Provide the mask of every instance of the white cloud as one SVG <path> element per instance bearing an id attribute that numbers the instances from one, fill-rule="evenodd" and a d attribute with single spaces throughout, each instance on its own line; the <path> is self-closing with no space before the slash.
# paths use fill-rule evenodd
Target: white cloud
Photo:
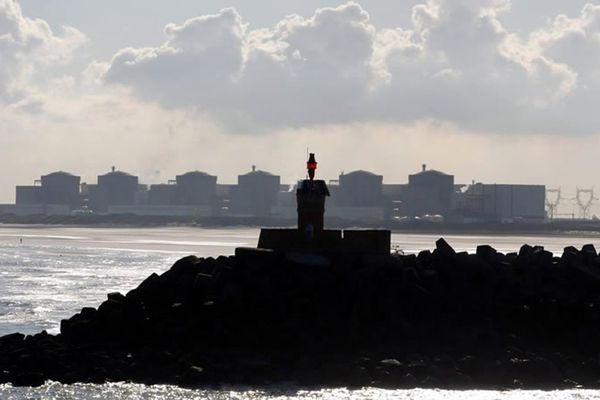
<path id="1" fill-rule="evenodd" d="M 599 120 L 585 103 L 596 96 L 600 58 L 599 6 L 586 5 L 577 18 L 559 17 L 549 26 L 523 38 L 507 30 L 498 17 L 510 12 L 510 0 L 429 0 L 412 8 L 412 26 L 378 30 L 371 22 L 368 13 L 359 3 L 352 2 L 333 8 L 318 9 L 310 18 L 291 14 L 272 28 L 252 30 L 234 9 L 226 9 L 217 14 L 191 19 L 180 25 L 171 24 L 166 27 L 167 42 L 156 47 L 121 50 L 113 59 L 104 77 L 106 82 L 124 85 L 145 101 L 158 101 L 166 107 L 196 107 L 237 129 L 257 125 L 267 129 L 307 126 L 322 123 L 348 123 L 375 120 L 405 122 L 432 119 L 453 122 L 465 128 L 484 131 L 526 133 L 539 132 L 564 133 L 568 130 L 596 133 Z M 568 117 L 570 113 L 578 114 L 577 122 Z"/>
<path id="2" fill-rule="evenodd" d="M 168 40 L 159 47 L 144 49 L 125 49 L 114 57 L 105 76 L 106 81 L 130 86 L 137 95 L 150 100 L 157 100 L 168 107 L 188 105 L 210 111 L 224 119 L 238 118 L 246 122 L 257 122 L 275 126 L 344 120 L 349 111 L 360 112 L 370 88 L 373 77 L 371 61 L 376 30 L 369 23 L 369 15 L 357 3 L 349 3 L 340 7 L 320 9 L 309 19 L 294 14 L 281 21 L 272 29 L 250 31 L 233 9 L 222 10 L 219 14 L 192 19 L 179 26 L 171 25 L 167 26 Z"/>
<path id="3" fill-rule="evenodd" d="M 0 102 L 20 102 L 32 90 L 31 82 L 38 78 L 38 73 L 41 68 L 41 76 L 47 75 L 47 71 L 42 70 L 57 64 L 68 62 L 72 55 L 73 51 L 85 41 L 84 35 L 76 29 L 71 27 L 62 27 L 59 35 L 54 33 L 46 21 L 39 19 L 31 19 L 24 16 L 18 4 L 13 0 L 0 0 Z"/>
<path id="4" fill-rule="evenodd" d="M 237 12 L 232 9 L 224 9 L 217 15 L 211 15 L 190 19 L 180 26 L 171 23 L 164 29 L 169 41 L 157 48 L 125 49 L 116 54 L 105 77 L 108 81 L 125 82 L 132 86 L 140 97 L 151 100 L 156 99 L 170 106 L 193 104 L 204 107 L 225 107 L 234 83 L 244 64 L 246 28 Z"/>

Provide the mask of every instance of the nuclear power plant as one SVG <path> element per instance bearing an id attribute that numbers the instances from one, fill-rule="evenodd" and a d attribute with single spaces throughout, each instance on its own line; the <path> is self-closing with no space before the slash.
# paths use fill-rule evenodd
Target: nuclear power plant
<path id="1" fill-rule="evenodd" d="M 254 218 L 284 220 L 294 220 L 298 217 L 296 204 L 298 193 L 308 190 L 308 181 L 311 189 L 327 196 L 327 216 L 332 221 L 366 222 L 407 221 L 416 220 L 459 223 L 485 222 L 539 221 L 547 218 L 546 205 L 555 215 L 556 201 L 548 202 L 545 185 L 527 185 L 504 183 L 481 183 L 461 184 L 455 182 L 454 176 L 422 165 L 416 172 L 408 174 L 407 183 L 384 183 L 384 177 L 373 172 L 360 170 L 340 174 L 336 179 L 311 181 L 303 180 L 293 183 L 282 183 L 280 176 L 254 167 L 239 175 L 235 184 L 221 184 L 216 175 L 198 171 L 185 172 L 164 183 L 148 185 L 141 183 L 136 175 L 113 168 L 97 176 L 96 183 L 81 182 L 81 177 L 62 171 L 46 174 L 29 186 L 17 186 L 15 204 L 0 205 L 0 214 L 11 214 L 19 216 L 38 215 L 129 215 L 147 216 Z M 589 203 L 596 198 L 582 189 L 578 193 L 583 215 L 589 215 Z M 590 199 L 582 200 L 586 193 Z"/>

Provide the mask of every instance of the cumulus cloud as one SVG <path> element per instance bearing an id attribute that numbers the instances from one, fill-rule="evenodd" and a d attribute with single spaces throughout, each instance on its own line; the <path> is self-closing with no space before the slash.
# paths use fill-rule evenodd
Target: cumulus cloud
<path id="1" fill-rule="evenodd" d="M 234 9 L 224 9 L 220 13 L 191 19 L 181 25 L 169 24 L 165 30 L 168 39 L 163 45 L 153 48 L 124 49 L 115 55 L 105 75 L 105 81 L 130 86 L 139 97 L 156 100 L 169 107 L 192 105 L 211 112 L 225 119 L 238 118 L 248 122 L 257 121 L 269 124 L 301 124 L 345 119 L 348 110 L 359 110 L 370 88 L 373 72 L 370 65 L 376 29 L 369 23 L 369 14 L 354 2 L 339 7 L 320 9 L 309 19 L 295 14 L 287 17 L 271 29 L 251 30 Z"/>
<path id="2" fill-rule="evenodd" d="M 104 82 L 126 86 L 145 101 L 157 101 L 167 107 L 192 107 L 239 126 L 258 124 L 267 128 L 298 127 L 323 123 L 344 123 L 378 121 L 410 122 L 420 120 L 443 120 L 467 129 L 498 132 L 595 132 L 600 119 L 590 108 L 598 96 L 600 53 L 600 7 L 589 4 L 575 17 L 559 16 L 549 25 L 524 37 L 508 31 L 500 21 L 500 15 L 510 13 L 510 0 L 429 0 L 410 9 L 412 25 L 405 27 L 379 29 L 371 22 L 368 12 L 359 3 L 351 2 L 336 7 L 319 9 L 310 17 L 290 15 L 271 28 L 252 29 L 234 9 L 224 9 L 220 13 L 191 19 L 180 25 L 170 24 L 165 28 L 166 41 L 158 47 L 124 49 L 115 55 L 104 74 Z"/>
<path id="3" fill-rule="evenodd" d="M 74 50 L 80 46 L 85 40 L 84 35 L 75 28 L 67 27 L 62 27 L 60 34 L 54 33 L 46 21 L 39 19 L 31 19 L 24 16 L 19 5 L 13 0 L 0 0 L 0 102 L 20 102 L 32 89 L 30 85 L 36 78 L 37 71 L 41 69 L 45 76 L 48 72 L 43 70 L 53 65 L 68 62 Z M 32 106 L 33 102 L 28 102 L 24 109 L 38 110 L 38 106 Z"/>
<path id="4" fill-rule="evenodd" d="M 116 54 L 106 75 L 108 81 L 127 83 L 133 87 L 138 95 L 151 100 L 157 99 L 165 104 L 176 106 L 194 103 L 204 107 L 226 107 L 226 101 L 232 96 L 231 89 L 244 64 L 245 53 L 246 28 L 237 12 L 232 9 L 224 9 L 217 15 L 209 15 L 191 19 L 180 25 L 170 24 L 164 29 L 169 41 L 159 47 L 135 49 L 131 48 L 122 50 Z"/>
<path id="5" fill-rule="evenodd" d="M 533 51 L 529 43 L 506 31 L 498 19 L 499 14 L 509 11 L 508 1 L 433 0 L 413 8 L 413 29 L 406 34 L 390 35 L 388 31 L 382 33 L 385 52 L 380 56 L 391 78 L 390 84 L 381 88 L 378 108 L 382 118 L 406 120 L 434 118 L 453 122 L 467 129 L 501 132 L 550 132 L 558 127 L 537 117 L 560 106 L 561 100 L 569 94 L 575 78 L 571 70 Z"/>

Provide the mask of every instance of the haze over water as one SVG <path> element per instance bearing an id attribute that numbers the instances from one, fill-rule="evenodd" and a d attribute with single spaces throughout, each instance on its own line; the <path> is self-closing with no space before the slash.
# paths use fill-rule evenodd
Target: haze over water
<path id="1" fill-rule="evenodd" d="M 97 307 L 106 297 L 107 293 L 117 291 L 125 293 L 135 287 L 149 274 L 165 272 L 178 258 L 191 254 L 203 257 L 233 254 L 236 246 L 256 247 L 259 230 L 251 228 L 209 229 L 183 227 L 141 228 L 99 228 L 24 226 L 0 226 L 0 335 L 17 332 L 32 334 L 45 329 L 52 333 L 58 333 L 61 319 L 68 318 L 85 306 Z M 149 387 L 131 384 L 83 385 L 67 386 L 51 383 L 43 387 L 31 389 L 0 386 L 0 399 L 140 399 L 226 399 L 286 398 L 309 399 L 323 398 L 342 399 L 393 398 L 406 399 L 460 399 L 464 398 L 509 399 L 600 398 L 600 393 L 595 391 L 527 392 L 472 392 L 405 390 L 391 391 L 375 389 L 352 391 L 341 389 L 337 390 L 292 392 L 278 388 L 268 392 L 250 391 L 238 388 L 216 391 L 196 391 L 167 386 Z M 517 251 L 522 244 L 542 245 L 552 252 L 560 254 L 565 245 L 579 246 L 599 241 L 596 237 L 443 235 L 456 250 L 474 251 L 478 244 L 487 243 L 504 252 Z M 392 238 L 393 246 L 408 253 L 434 248 L 438 235 L 394 234 Z"/>

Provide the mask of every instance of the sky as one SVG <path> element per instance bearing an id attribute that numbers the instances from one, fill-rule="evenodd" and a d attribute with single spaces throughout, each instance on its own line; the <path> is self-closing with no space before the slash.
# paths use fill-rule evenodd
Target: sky
<path id="1" fill-rule="evenodd" d="M 162 183 L 188 170 L 202 170 L 219 176 L 219 183 L 232 183 L 252 166 L 279 174 L 286 183 L 303 177 L 307 148 L 316 153 L 321 178 L 334 179 L 342 172 L 363 168 L 383 175 L 385 183 L 403 183 L 423 165 L 455 175 L 456 182 L 531 183 L 563 188 L 564 195 L 574 197 L 575 187 L 600 187 L 596 173 L 600 131 L 600 2 L 569 0 L 461 0 L 279 1 L 105 0 L 0 0 L 0 176 L 0 202 L 14 202 L 14 185 L 26 185 L 52 171 L 65 170 L 82 176 L 82 181 L 91 183 L 112 167 L 139 175 L 143 183 Z"/>

